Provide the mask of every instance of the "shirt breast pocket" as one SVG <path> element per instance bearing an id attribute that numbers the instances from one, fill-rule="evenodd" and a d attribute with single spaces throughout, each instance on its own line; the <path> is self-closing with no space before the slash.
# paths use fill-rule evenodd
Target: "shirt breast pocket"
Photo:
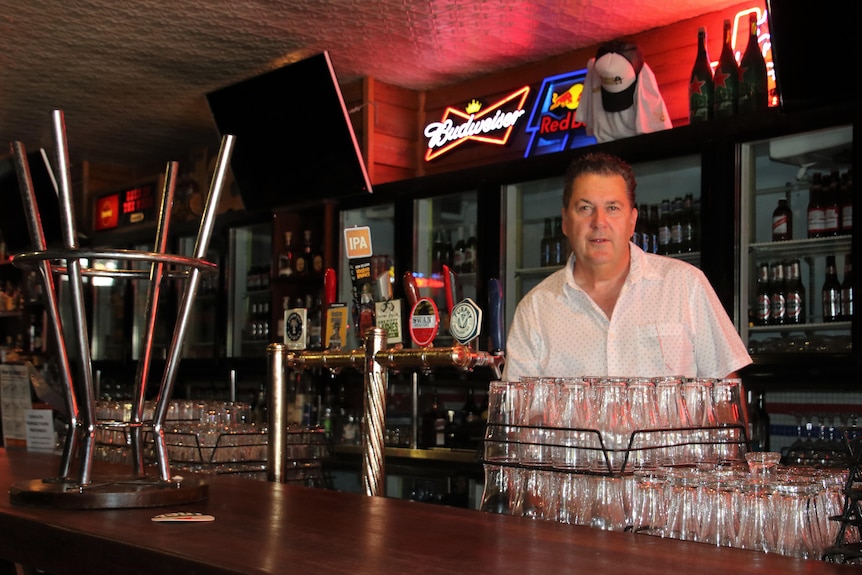
<path id="1" fill-rule="evenodd" d="M 641 357 L 646 358 L 653 373 L 663 373 L 667 375 L 678 375 L 690 377 L 696 375 L 696 367 L 693 345 L 684 326 L 678 323 L 658 323 L 639 326 L 639 335 L 638 339 Z"/>

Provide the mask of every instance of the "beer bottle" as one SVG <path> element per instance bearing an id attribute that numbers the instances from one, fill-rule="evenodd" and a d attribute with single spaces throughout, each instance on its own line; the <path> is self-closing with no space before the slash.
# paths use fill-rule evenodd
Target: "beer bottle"
<path id="1" fill-rule="evenodd" d="M 769 325 L 771 320 L 771 296 L 769 272 L 769 264 L 765 262 L 758 264 L 758 272 L 754 308 L 754 321 L 755 325 L 762 326 Z"/>
<path id="2" fill-rule="evenodd" d="M 438 274 L 442 273 L 442 264 L 448 264 L 445 260 L 446 256 L 445 239 L 444 241 L 443 231 L 438 229 L 432 244 L 432 273 Z"/>
<path id="3" fill-rule="evenodd" d="M 824 216 L 823 237 L 830 237 L 839 235 L 840 223 L 840 207 L 838 195 L 840 175 L 836 169 L 828 176 L 823 184 L 822 195 L 821 194 Z"/>
<path id="4" fill-rule="evenodd" d="M 838 279 L 835 256 L 830 254 L 826 258 L 826 268 L 825 279 L 822 288 L 823 322 L 833 322 L 838 321 L 841 317 L 841 284 Z"/>
<path id="5" fill-rule="evenodd" d="M 682 197 L 676 196 L 671 205 L 671 231 L 669 253 L 678 254 L 683 252 L 682 245 L 683 214 L 682 203 Z"/>
<path id="6" fill-rule="evenodd" d="M 740 114 L 768 109 L 768 85 L 766 64 L 758 42 L 757 31 L 757 16 L 752 11 L 749 15 L 749 35 L 747 47 L 739 65 L 740 80 L 739 85 L 739 97 L 738 110 Z"/>
<path id="7" fill-rule="evenodd" d="M 693 193 L 686 193 L 683 202 L 682 238 L 682 252 L 688 252 L 695 251 L 695 217 L 693 205 Z"/>
<path id="8" fill-rule="evenodd" d="M 540 266 L 545 267 L 551 265 L 551 259 L 553 239 L 552 230 L 552 219 L 547 217 L 544 221 L 544 230 L 540 245 Z"/>
<path id="9" fill-rule="evenodd" d="M 650 216 L 649 220 L 650 224 L 650 245 L 649 243 L 650 252 L 655 254 L 659 251 L 658 247 L 659 241 L 659 206 L 655 204 L 650 204 Z"/>
<path id="10" fill-rule="evenodd" d="M 631 241 L 636 245 L 646 251 L 645 244 L 648 233 L 648 208 L 644 211 L 646 204 L 640 204 L 634 233 Z"/>
<path id="11" fill-rule="evenodd" d="M 778 204 L 773 212 L 772 219 L 772 242 L 782 241 L 791 240 L 793 236 L 793 215 L 787 199 L 783 198 L 778 200 Z"/>
<path id="12" fill-rule="evenodd" d="M 776 262 L 772 264 L 771 291 L 771 324 L 776 325 L 781 325 L 786 323 L 786 287 L 784 279 L 783 262 Z"/>
<path id="13" fill-rule="evenodd" d="M 732 47 L 732 29 L 730 19 L 725 19 L 723 26 L 723 46 L 714 75 L 714 118 L 725 118 L 735 116 L 738 110 L 739 75 L 739 70 Z"/>
<path id="14" fill-rule="evenodd" d="M 813 174 L 809 189 L 809 201 L 807 209 L 807 234 L 808 238 L 818 238 L 823 237 L 825 225 L 825 214 L 823 206 L 821 202 L 822 176 L 818 171 Z"/>
<path id="15" fill-rule="evenodd" d="M 464 236 L 464 230 L 462 226 L 458 226 L 457 231 L 456 242 L 454 246 L 453 257 L 453 263 L 452 267 L 455 272 L 460 273 L 464 272 L 464 264 L 466 253 L 466 242 Z"/>
<path id="16" fill-rule="evenodd" d="M 787 266 L 787 283 L 785 303 L 786 313 L 786 323 L 791 324 L 802 324 L 806 323 L 806 317 L 805 302 L 806 304 L 805 289 L 801 280 L 800 263 L 800 259 L 792 259 Z"/>
<path id="17" fill-rule="evenodd" d="M 666 198 L 661 201 L 661 207 L 659 207 L 658 226 L 658 253 L 665 256 L 670 253 L 671 223 L 671 217 L 670 200 Z"/>
<path id="18" fill-rule="evenodd" d="M 691 124 L 705 122 L 713 118 L 714 110 L 714 80 L 706 45 L 706 30 L 703 26 L 698 31 L 698 46 L 697 53 L 690 79 L 688 91 L 689 97 L 689 119 Z"/>
<path id="19" fill-rule="evenodd" d="M 751 442 L 751 451 L 770 451 L 770 418 L 765 408 L 765 398 L 763 392 L 755 393 L 749 390 L 747 399 L 749 416 L 748 419 L 750 443 Z"/>
<path id="20" fill-rule="evenodd" d="M 478 268 L 477 251 L 478 253 L 478 243 L 476 235 L 476 224 L 471 223 L 468 228 L 469 231 L 466 243 L 466 247 L 464 269 L 464 273 L 473 273 L 477 272 Z"/>
<path id="21" fill-rule="evenodd" d="M 851 254 L 845 254 L 844 274 L 841 286 L 841 312 L 840 316 L 842 321 L 851 321 L 853 316 L 854 309 L 853 304 L 853 287 Z"/>
<path id="22" fill-rule="evenodd" d="M 840 217 L 841 221 L 840 228 L 840 233 L 847 235 L 852 234 L 853 225 L 852 216 L 852 171 L 849 169 L 842 174 L 839 190 L 840 202 Z"/>
<path id="23" fill-rule="evenodd" d="M 638 221 L 642 223 L 640 242 L 639 246 L 643 249 L 644 252 L 652 252 L 652 229 L 653 223 L 651 217 L 651 213 L 649 205 L 645 203 L 640 204 Z"/>
<path id="24" fill-rule="evenodd" d="M 562 231 L 562 216 L 554 218 L 554 225 L 552 251 L 552 265 L 563 265 L 566 263 L 568 255 L 568 247 L 567 240 Z"/>
<path id="25" fill-rule="evenodd" d="M 284 234 L 284 245 L 282 250 L 279 255 L 278 270 L 279 277 L 287 277 L 293 274 L 294 268 L 295 258 L 292 246 L 292 232 L 287 230 Z"/>

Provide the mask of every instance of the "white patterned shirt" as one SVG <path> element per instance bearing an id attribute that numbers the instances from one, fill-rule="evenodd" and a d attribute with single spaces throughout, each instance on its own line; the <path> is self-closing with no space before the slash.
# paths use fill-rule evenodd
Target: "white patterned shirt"
<path id="1" fill-rule="evenodd" d="M 655 377 L 659 376 L 712 377 L 723 378 L 751 363 L 751 359 L 733 324 L 703 272 L 695 266 L 676 259 L 647 253 L 630 243 L 631 264 L 611 318 L 574 282 L 572 255 L 565 268 L 552 274 L 524 296 L 517 306 L 506 344 L 505 380 L 515 380 L 523 376 L 567 377 L 586 376 Z"/>

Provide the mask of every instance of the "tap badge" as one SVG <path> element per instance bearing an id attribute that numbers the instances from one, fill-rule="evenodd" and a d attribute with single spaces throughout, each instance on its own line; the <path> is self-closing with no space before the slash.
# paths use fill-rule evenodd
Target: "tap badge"
<path id="1" fill-rule="evenodd" d="M 284 344 L 286 349 L 293 350 L 302 350 L 306 348 L 306 334 L 305 330 L 307 309 L 303 308 L 285 309 L 284 316 Z"/>
<path id="2" fill-rule="evenodd" d="M 420 347 L 427 347 L 431 345 L 438 331 L 439 325 L 438 318 L 439 316 L 437 307 L 434 301 L 429 298 L 420 298 L 413 307 L 411 311 L 409 329 L 411 338 L 416 345 Z"/>
<path id="3" fill-rule="evenodd" d="M 478 336 L 481 328 L 482 316 L 482 309 L 470 298 L 466 298 L 453 307 L 450 322 L 450 333 L 461 345 L 466 345 Z"/>

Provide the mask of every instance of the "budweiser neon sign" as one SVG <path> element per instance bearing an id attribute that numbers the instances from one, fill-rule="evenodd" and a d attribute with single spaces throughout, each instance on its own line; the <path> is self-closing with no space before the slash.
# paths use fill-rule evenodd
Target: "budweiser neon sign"
<path id="1" fill-rule="evenodd" d="M 429 123 L 424 130 L 424 135 L 428 140 L 425 160 L 429 161 L 442 155 L 467 141 L 473 141 L 504 146 L 508 141 L 516 124 L 525 114 L 524 105 L 530 90 L 529 86 L 525 86 L 482 110 L 482 105 L 475 100 L 471 101 L 463 111 L 450 106 L 444 111 L 441 121 Z"/>

